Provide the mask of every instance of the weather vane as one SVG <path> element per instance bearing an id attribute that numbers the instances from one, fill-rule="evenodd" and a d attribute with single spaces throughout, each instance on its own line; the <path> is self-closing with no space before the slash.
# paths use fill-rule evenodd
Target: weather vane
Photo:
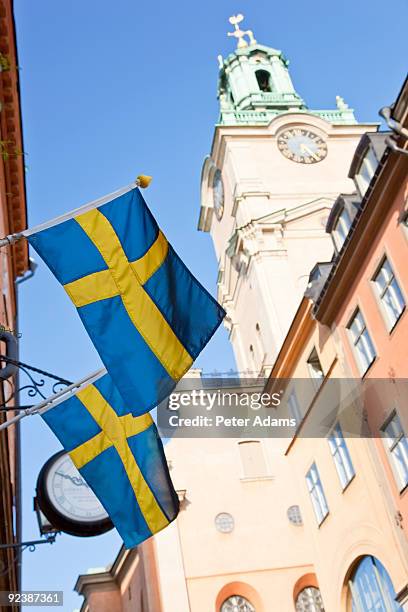
<path id="1" fill-rule="evenodd" d="M 232 32 L 228 32 L 228 37 L 234 37 L 238 40 L 237 45 L 238 48 L 248 47 L 248 42 L 243 37 L 247 36 L 249 40 L 249 45 L 257 44 L 252 31 L 248 30 L 244 31 L 240 29 L 238 24 L 242 22 L 245 17 L 241 14 L 237 14 L 239 15 L 234 15 L 229 18 L 229 22 L 234 26 L 235 30 Z"/>

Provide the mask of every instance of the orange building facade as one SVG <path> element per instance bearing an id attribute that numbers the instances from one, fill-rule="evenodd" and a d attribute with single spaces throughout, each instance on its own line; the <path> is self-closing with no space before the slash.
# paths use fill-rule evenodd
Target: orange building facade
<path id="1" fill-rule="evenodd" d="M 408 447 L 395 448 L 386 434 L 393 429 L 400 434 L 408 432 L 408 414 L 406 406 L 408 369 L 407 349 L 408 343 L 408 321 L 406 307 L 408 296 L 408 154 L 387 148 L 364 195 L 362 203 L 363 209 L 346 247 L 315 309 L 315 315 L 322 324 L 339 329 L 345 358 L 350 367 L 350 376 L 361 377 L 368 381 L 384 380 L 375 397 L 371 397 L 371 404 L 366 406 L 371 433 L 374 437 L 383 468 L 391 489 L 396 511 L 396 519 L 408 536 L 408 464 L 405 459 Z M 350 334 L 350 324 L 356 313 L 360 313 L 372 345 L 372 354 L 368 355 L 367 364 L 360 361 Z M 393 117 L 403 128 L 408 129 L 408 83 L 406 82 L 394 107 Z M 396 134 L 397 146 L 406 150 L 407 132 L 405 136 Z"/>
<path id="2" fill-rule="evenodd" d="M 13 15 L 13 3 L 9 0 L 0 0 L 0 230 L 1 236 L 26 229 L 26 208 L 24 166 L 19 87 L 18 66 Z M 0 432 L 0 544 L 12 544 L 21 538 L 19 443 L 19 427 L 11 427 Z M 15 280 L 29 269 L 27 244 L 23 241 L 10 248 L 2 249 L 0 253 L 0 334 L 3 342 L 5 332 L 16 338 L 18 329 L 16 291 Z M 0 549 L 0 591 L 17 590 L 20 585 L 19 557 L 14 549 Z M 16 381 L 10 378 L 3 383 L 4 375 L 0 385 L 1 405 L 6 397 L 10 395 L 10 382 L 12 387 Z M 13 415 L 13 411 L 0 410 L 0 422 Z M 1 355 L 5 350 L 5 343 L 1 342 Z"/>
<path id="3" fill-rule="evenodd" d="M 356 151 L 348 176 L 355 181 L 356 192 L 339 196 L 328 219 L 327 230 L 332 235 L 335 251 L 332 261 L 317 264 L 310 274 L 310 283 L 272 370 L 267 388 L 272 392 L 279 379 L 292 379 L 285 396 L 291 400 L 283 403 L 279 410 L 292 416 L 295 402 L 298 424 L 295 436 L 289 439 L 285 451 L 301 493 L 299 508 L 313 543 L 315 575 L 309 577 L 309 588 L 319 589 L 324 609 L 363 612 L 370 610 L 408 610 L 408 542 L 407 538 L 408 428 L 406 404 L 408 369 L 407 357 L 408 333 L 406 307 L 408 292 L 407 243 L 408 193 L 407 119 L 408 113 L 408 86 L 406 82 L 392 110 L 390 125 L 396 132 L 364 135 Z M 300 381 L 310 380 L 312 385 L 301 385 Z"/>

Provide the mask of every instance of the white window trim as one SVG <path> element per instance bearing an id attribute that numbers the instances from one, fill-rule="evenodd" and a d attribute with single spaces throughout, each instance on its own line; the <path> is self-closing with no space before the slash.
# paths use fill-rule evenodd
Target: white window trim
<path id="1" fill-rule="evenodd" d="M 318 526 L 319 527 L 321 526 L 329 514 L 330 510 L 321 479 L 319 470 L 315 461 L 313 461 L 305 475 L 306 485 L 309 497 Z M 315 467 L 320 485 L 321 489 L 321 493 L 324 499 L 326 510 L 325 515 L 321 511 L 322 516 L 320 519 L 314 501 L 314 497 L 312 496 L 312 492 L 309 488 L 308 476 L 313 468 Z M 317 487 L 314 485 L 313 490 Z"/>
<path id="2" fill-rule="evenodd" d="M 373 147 L 369 144 L 366 148 L 361 158 L 361 162 L 359 165 L 357 170 L 354 175 L 354 179 L 361 196 L 363 198 L 367 192 L 378 167 L 379 163 L 374 152 Z M 363 190 L 362 179 L 361 169 L 364 167 L 367 160 L 372 167 L 372 161 L 371 157 L 375 157 L 375 168 L 370 167 L 371 174 L 370 179 L 365 188 Z"/>
<path id="3" fill-rule="evenodd" d="M 405 312 L 407 303 L 406 296 L 401 284 L 394 271 L 394 267 L 387 253 L 385 253 L 381 259 L 380 264 L 376 267 L 375 271 L 370 280 L 370 284 L 376 301 L 388 332 L 391 333 Z M 386 260 L 389 264 L 392 271 L 393 277 L 398 285 L 404 301 L 404 305 L 400 313 L 394 322 L 391 322 L 383 302 L 382 296 L 385 292 L 381 296 L 377 286 L 376 279 Z"/>
<path id="4" fill-rule="evenodd" d="M 378 352 L 375 343 L 366 323 L 366 319 L 360 305 L 357 305 L 348 321 L 345 329 L 355 362 L 360 372 L 361 377 L 364 377 L 365 375 L 375 362 L 378 357 Z M 364 323 L 365 328 L 368 332 L 369 336 L 375 352 L 374 358 L 365 368 L 361 361 L 354 342 L 350 328 L 358 312 L 360 312 L 362 316 Z"/>
<path id="5" fill-rule="evenodd" d="M 338 421 L 333 427 L 327 437 L 328 444 L 330 453 L 339 479 L 339 482 L 343 492 L 346 490 L 355 477 L 356 473 L 349 448 L 344 437 L 342 427 Z M 331 438 L 335 435 L 335 431 L 337 427 L 340 429 L 342 440 L 343 440 L 349 463 L 352 473 L 347 482 L 343 483 L 341 477 L 340 473 L 339 466 L 332 451 Z M 343 469 L 346 474 L 346 471 L 343 464 Z"/>
<path id="6" fill-rule="evenodd" d="M 387 444 L 387 438 L 386 434 L 384 430 L 388 426 L 395 416 L 397 416 L 401 424 L 402 430 L 407 437 L 407 435 L 404 429 L 401 418 L 397 409 L 395 407 L 388 416 L 380 428 L 382 440 L 387 457 L 389 463 L 393 473 L 396 485 L 400 494 L 408 487 L 408 482 L 404 483 L 402 481 L 396 465 L 396 462 L 392 454 L 392 450 Z M 392 447 L 395 448 L 396 444 Z"/>
<path id="7" fill-rule="evenodd" d="M 296 419 L 297 428 L 302 422 L 304 418 L 304 415 L 300 406 L 297 396 L 295 388 L 292 388 L 289 393 L 287 401 L 288 407 L 289 416 Z M 291 398 L 293 398 L 293 403 L 291 403 Z"/>
<path id="8" fill-rule="evenodd" d="M 333 238 L 337 251 L 341 250 L 347 238 L 351 228 L 352 222 L 350 215 L 347 209 L 343 206 L 334 224 L 333 230 L 332 232 Z M 348 225 L 347 230 L 345 234 L 344 240 L 340 237 L 338 228 L 342 225 L 343 229 Z M 344 219 L 345 215 L 347 218 L 347 223 Z"/>

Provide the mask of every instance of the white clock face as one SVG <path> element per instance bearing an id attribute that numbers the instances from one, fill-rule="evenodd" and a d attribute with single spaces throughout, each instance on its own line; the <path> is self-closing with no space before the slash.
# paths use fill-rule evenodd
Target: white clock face
<path id="1" fill-rule="evenodd" d="M 48 472 L 45 484 L 50 501 L 57 511 L 69 519 L 84 522 L 92 522 L 107 519 L 108 515 L 99 501 L 74 465 L 68 454 L 63 454 L 55 459 Z"/>
<path id="2" fill-rule="evenodd" d="M 327 145 L 323 139 L 315 133 L 305 128 L 292 128 L 281 133 L 278 137 L 277 143 L 279 149 L 283 155 L 292 161 L 299 163 L 312 164 L 322 161 L 327 156 Z"/>
<path id="3" fill-rule="evenodd" d="M 213 190 L 213 200 L 215 213 L 218 220 L 221 220 L 224 210 L 224 188 L 220 169 L 217 169 L 214 175 L 212 188 Z"/>

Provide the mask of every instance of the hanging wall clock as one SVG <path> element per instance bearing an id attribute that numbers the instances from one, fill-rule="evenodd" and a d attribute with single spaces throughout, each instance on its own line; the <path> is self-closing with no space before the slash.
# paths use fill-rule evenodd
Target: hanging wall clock
<path id="1" fill-rule="evenodd" d="M 49 459 L 42 468 L 37 481 L 37 503 L 39 508 L 54 528 L 72 535 L 84 537 L 99 535 L 112 529 L 113 525 L 106 511 L 74 465 L 68 453 L 60 451 Z"/>

